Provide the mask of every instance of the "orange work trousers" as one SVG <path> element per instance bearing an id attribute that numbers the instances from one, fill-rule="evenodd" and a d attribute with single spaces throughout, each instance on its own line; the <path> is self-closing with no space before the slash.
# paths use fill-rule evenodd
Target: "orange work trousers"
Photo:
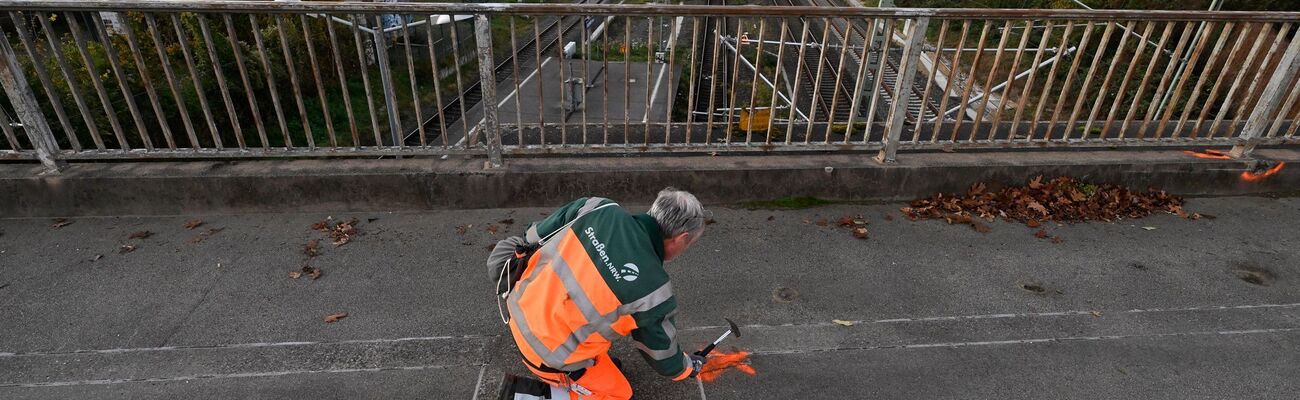
<path id="1" fill-rule="evenodd" d="M 629 400 L 633 394 L 630 384 L 608 354 L 602 354 L 595 358 L 595 364 L 586 369 L 585 373 L 576 381 L 570 381 L 566 375 L 561 373 L 549 373 L 540 371 L 529 365 L 530 371 L 547 383 L 555 386 L 566 387 L 573 382 L 591 392 L 587 395 L 570 389 L 570 398 L 576 400 Z"/>

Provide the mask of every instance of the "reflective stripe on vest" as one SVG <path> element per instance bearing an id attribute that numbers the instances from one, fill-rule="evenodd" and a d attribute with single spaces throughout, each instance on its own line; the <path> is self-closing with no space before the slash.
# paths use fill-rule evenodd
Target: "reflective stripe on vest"
<path id="1" fill-rule="evenodd" d="M 671 283 L 666 283 L 654 291 L 639 299 L 616 307 L 610 312 L 602 314 L 582 285 L 577 274 L 560 253 L 560 246 L 575 246 L 582 251 L 582 257 L 588 257 L 574 231 L 567 229 L 556 240 L 551 240 L 536 253 L 537 258 L 534 265 L 507 298 L 507 306 L 511 315 L 510 324 L 515 327 L 530 349 L 549 367 L 564 371 L 572 371 L 592 366 L 592 360 L 579 360 L 569 363 L 568 359 L 592 333 L 600 333 L 603 338 L 612 342 L 624 335 L 614 330 L 614 324 L 623 316 L 651 309 L 672 297 Z M 567 335 L 564 341 L 554 348 L 548 347 L 533 330 L 520 302 L 529 289 L 547 271 L 553 272 L 563 286 L 564 290 L 582 315 L 585 324 Z M 594 270 L 585 272 L 600 273 Z M 603 277 L 599 284 L 604 285 Z M 595 268 L 593 263 L 589 268 Z M 673 333 L 671 329 L 665 332 Z"/>

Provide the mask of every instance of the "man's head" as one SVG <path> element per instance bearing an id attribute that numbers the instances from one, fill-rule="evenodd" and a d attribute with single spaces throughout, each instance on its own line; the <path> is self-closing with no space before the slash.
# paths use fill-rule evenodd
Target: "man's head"
<path id="1" fill-rule="evenodd" d="M 665 261 L 671 261 L 680 255 L 698 239 L 703 233 L 706 218 L 706 212 L 695 196 L 688 192 L 669 187 L 660 191 L 648 213 L 656 220 L 664 236 Z"/>

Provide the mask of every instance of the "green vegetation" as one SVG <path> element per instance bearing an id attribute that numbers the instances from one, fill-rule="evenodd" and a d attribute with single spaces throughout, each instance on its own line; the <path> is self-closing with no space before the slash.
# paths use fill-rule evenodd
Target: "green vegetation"
<path id="1" fill-rule="evenodd" d="M 144 148 L 143 134 L 154 147 L 167 147 L 164 131 L 170 131 L 177 147 L 215 147 L 214 134 L 225 147 L 236 147 L 240 138 L 251 148 L 263 147 L 254 116 L 260 117 L 268 147 L 307 146 L 307 129 L 318 147 L 331 144 L 325 113 L 327 109 L 339 146 L 375 145 L 375 126 L 385 142 L 389 136 L 386 101 L 373 47 L 374 36 L 363 32 L 356 36 L 346 24 L 332 24 L 337 53 L 332 48 L 326 19 L 301 16 L 234 15 L 229 28 L 221 16 L 181 13 L 175 18 L 158 14 L 153 30 L 143 13 L 123 13 L 123 24 L 112 35 L 95 35 L 97 28 L 88 18 L 71 19 L 73 14 L 49 16 L 56 47 L 51 47 L 36 15 L 18 13 L 18 29 L 27 28 L 34 42 L 31 49 L 41 64 L 26 55 L 27 48 L 11 30 L 5 37 L 23 57 L 19 57 L 62 149 L 72 148 L 69 136 L 84 148 L 95 148 L 95 139 L 76 105 L 72 87 L 62 73 L 57 55 L 63 58 L 87 108 L 91 123 L 107 148 L 121 148 L 111 123 L 110 115 L 119 121 L 127 147 Z M 418 96 L 425 120 L 436 115 L 436 97 L 440 91 L 445 104 L 459 93 L 454 73 L 440 78 L 435 92 L 425 30 L 418 28 L 410 31 L 410 67 L 407 61 L 407 48 L 400 30 L 387 38 L 394 102 L 404 134 L 417 128 L 414 102 Z M 433 32 L 439 42 L 436 58 L 443 75 L 455 68 L 449 49 L 449 24 Z M 462 49 L 462 81 L 468 85 L 477 79 L 476 57 Z M 76 26 L 88 36 L 84 59 L 70 32 Z M 58 99 L 71 124 L 65 128 L 56 118 L 50 95 Z M 112 113 L 101 102 L 91 78 L 92 69 L 103 85 Z M 358 140 L 353 139 L 344 97 L 349 100 Z M 159 116 L 147 95 L 146 86 L 151 84 L 157 95 Z M 41 68 L 50 76 L 50 88 L 40 83 L 35 69 Z M 305 120 L 294 95 L 293 80 L 302 96 Z M 222 76 L 231 101 L 227 106 L 217 77 Z M 277 94 L 284 122 L 283 129 L 271 94 Z M 143 126 L 137 126 L 127 99 L 134 103 Z M 132 55 L 131 35 L 140 51 L 140 62 Z M 461 41 L 473 41 L 465 26 L 461 26 Z M 211 124 L 203 111 L 204 102 L 210 111 Z M 190 120 L 188 127 L 181 116 L 183 109 Z M 121 67 L 122 83 L 112 64 Z M 248 82 L 247 88 L 241 76 L 241 63 Z M 375 108 L 373 123 L 367 101 Z M 188 138 L 192 128 L 197 144 Z M 240 131 L 235 130 L 232 118 L 238 121 Z M 193 64 L 192 70 L 186 60 L 186 51 Z M 123 85 L 131 95 L 123 95 Z M 368 80 L 370 96 L 365 95 Z"/>

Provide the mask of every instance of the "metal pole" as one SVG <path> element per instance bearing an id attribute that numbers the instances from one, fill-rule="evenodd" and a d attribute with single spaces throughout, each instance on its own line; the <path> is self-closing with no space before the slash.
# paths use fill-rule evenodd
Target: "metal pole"
<path id="1" fill-rule="evenodd" d="M 1279 112 L 1280 104 L 1289 91 L 1295 89 L 1288 85 L 1295 78 L 1300 67 L 1300 37 L 1295 37 L 1292 41 L 1281 59 L 1269 84 L 1264 90 L 1245 124 L 1239 137 L 1240 140 L 1229 153 L 1233 158 L 1244 158 L 1249 156 L 1259 140 L 1269 128 L 1273 121 L 1272 117 L 1274 113 Z M 1280 110 L 1284 112 L 1289 110 Z"/>
<path id="2" fill-rule="evenodd" d="M 496 80 L 494 66 L 491 25 L 488 16 L 484 14 L 477 14 L 475 18 L 476 41 L 479 60 L 480 80 L 480 85 L 482 96 L 483 125 L 480 130 L 484 132 L 487 144 L 488 156 L 487 168 L 498 168 L 503 166 L 502 153 L 502 146 L 498 113 L 496 90 Z"/>
<path id="3" fill-rule="evenodd" d="M 0 82 L 3 86 L 16 112 L 18 120 L 23 124 L 23 130 L 32 144 L 38 159 L 51 173 L 57 173 L 66 166 L 64 162 L 56 158 L 59 151 L 57 142 L 52 132 L 21 67 L 18 63 L 14 51 L 7 40 L 0 40 Z"/>
<path id="4" fill-rule="evenodd" d="M 387 114 L 391 141 L 390 146 L 401 148 L 403 145 L 400 140 L 400 130 L 398 113 L 387 50 L 388 41 L 386 34 L 382 32 L 382 22 L 377 15 L 375 19 L 378 27 L 375 31 L 374 38 L 375 53 L 378 60 L 378 65 Z"/>
<path id="5" fill-rule="evenodd" d="M 918 68 L 918 60 L 925 37 L 929 21 L 929 17 L 920 17 L 909 27 L 908 40 L 904 49 L 899 71 L 901 74 L 896 81 L 894 91 L 896 95 L 892 105 L 890 115 L 885 125 L 886 137 L 884 141 L 884 147 L 876 158 L 879 163 L 892 163 L 896 161 L 896 156 L 902 129 L 906 123 L 905 118 L 907 105 L 909 103 L 912 90 L 911 86 Z"/>

